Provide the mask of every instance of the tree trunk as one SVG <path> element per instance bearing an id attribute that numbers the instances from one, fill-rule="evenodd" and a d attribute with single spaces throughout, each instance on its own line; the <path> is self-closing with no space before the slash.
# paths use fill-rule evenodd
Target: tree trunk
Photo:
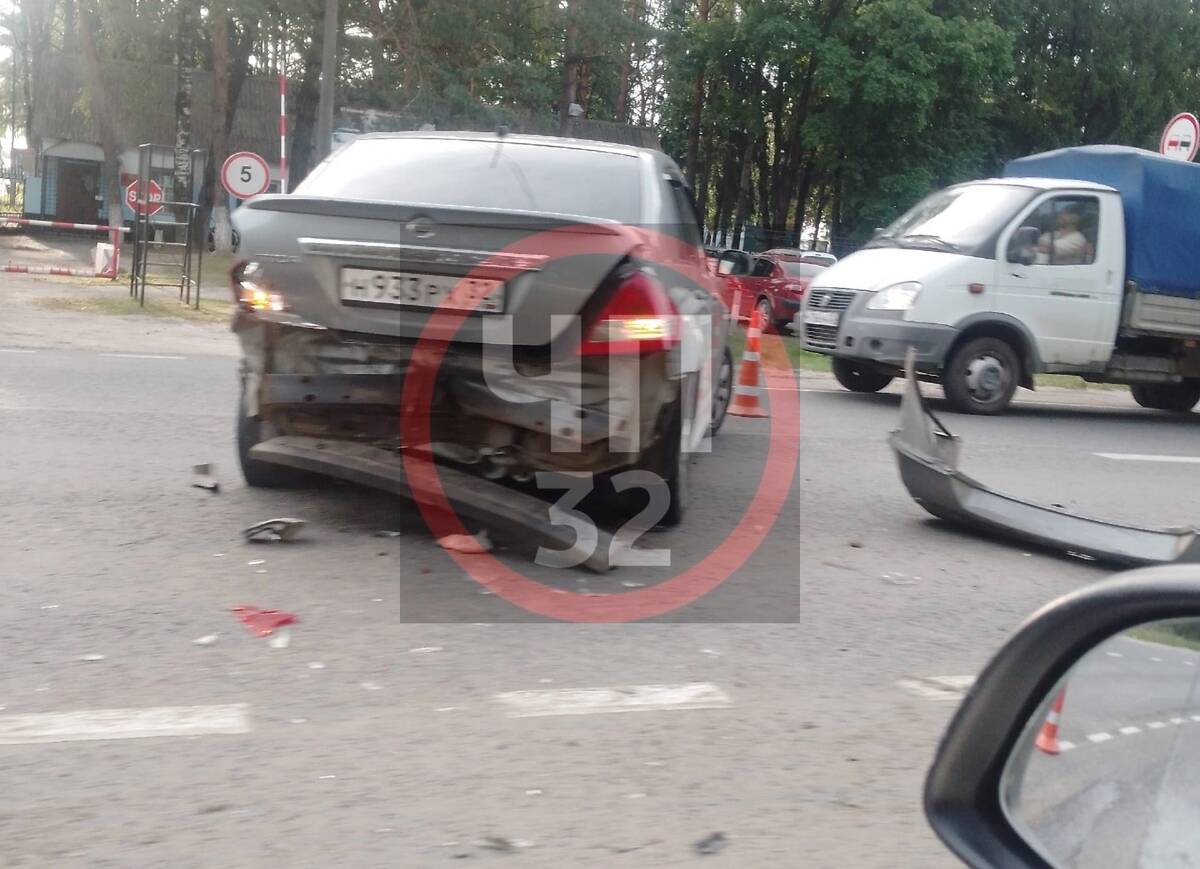
<path id="1" fill-rule="evenodd" d="M 192 135 L 192 102 L 194 30 L 194 4 L 185 1 L 178 4 L 177 27 L 175 46 L 176 85 L 175 104 L 175 144 L 174 202 L 191 202 L 192 192 L 188 186 L 188 153 L 191 147 Z"/>
<path id="2" fill-rule="evenodd" d="M 229 111 L 229 18 L 227 10 L 215 7 L 209 10 L 212 21 L 213 62 L 214 82 L 213 86 L 212 137 L 206 175 L 210 175 L 220 167 L 228 155 L 228 130 L 226 119 L 231 118 L 233 113 Z M 206 178 L 211 190 L 211 205 L 213 218 L 215 251 L 228 254 L 232 249 L 232 238 L 227 195 L 222 184 Z"/>
<path id="3" fill-rule="evenodd" d="M 740 247 L 743 229 L 749 215 L 750 210 L 752 190 L 751 191 L 753 157 L 757 142 L 756 137 L 750 136 L 741 161 L 741 169 L 734 222 L 734 234 L 733 247 Z"/>
<path id="4" fill-rule="evenodd" d="M 566 17 L 559 103 L 559 135 L 567 135 L 571 120 L 570 107 L 576 100 L 578 86 L 579 62 L 579 29 L 576 11 L 577 0 L 566 0 L 565 13 Z"/>
<path id="5" fill-rule="evenodd" d="M 792 230 L 793 246 L 801 246 L 805 218 L 807 212 L 806 208 L 811 186 L 815 161 L 810 158 L 805 164 L 796 198 L 796 211 Z"/>
<path id="6" fill-rule="evenodd" d="M 689 183 L 694 185 L 698 169 L 699 140 L 704 99 L 707 58 L 701 56 L 692 84 L 685 166 L 686 177 Z M 710 0 L 698 0 L 698 16 L 701 24 L 705 26 L 709 22 Z"/>
<path id="7" fill-rule="evenodd" d="M 628 101 L 630 86 L 630 77 L 635 61 L 635 56 L 637 48 L 637 41 L 630 37 L 623 46 L 618 73 L 618 85 L 614 108 L 614 116 L 617 123 L 626 123 L 628 113 Z M 632 0 L 627 14 L 631 22 L 640 23 L 642 18 L 644 0 Z"/>
<path id="8" fill-rule="evenodd" d="M 72 23 L 76 24 L 78 40 L 87 72 L 86 91 L 89 97 L 103 152 L 107 187 L 105 197 L 108 225 L 112 227 L 120 227 L 123 221 L 123 198 L 120 177 L 120 160 L 122 147 L 113 119 L 111 96 L 104 79 L 93 35 L 98 27 L 95 10 L 91 0 L 78 0 L 75 22 L 65 21 L 65 28 L 72 29 Z"/>
<path id="9" fill-rule="evenodd" d="M 818 191 L 815 202 L 815 206 L 813 223 L 812 248 L 816 248 L 822 222 L 823 214 L 827 201 L 829 190 L 828 185 L 823 185 Z"/>
<path id="10" fill-rule="evenodd" d="M 303 67 L 304 72 L 294 97 L 295 117 L 295 131 L 291 139 L 291 152 L 288 163 L 289 173 L 289 190 L 299 184 L 311 169 L 318 98 L 318 87 L 322 46 L 321 32 L 318 28 L 304 53 Z"/>

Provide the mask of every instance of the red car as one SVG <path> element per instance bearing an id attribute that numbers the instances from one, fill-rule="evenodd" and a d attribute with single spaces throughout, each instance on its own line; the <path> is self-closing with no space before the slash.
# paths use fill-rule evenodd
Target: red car
<path id="1" fill-rule="evenodd" d="M 723 276 L 722 299 L 730 308 L 737 302 L 740 319 L 747 319 L 756 307 L 762 312 L 765 328 L 782 331 L 791 323 L 800 306 L 802 297 L 812 278 L 828 266 L 803 259 L 798 255 L 776 253 L 752 254 L 737 250 L 725 250 L 718 260 L 718 274 Z"/>

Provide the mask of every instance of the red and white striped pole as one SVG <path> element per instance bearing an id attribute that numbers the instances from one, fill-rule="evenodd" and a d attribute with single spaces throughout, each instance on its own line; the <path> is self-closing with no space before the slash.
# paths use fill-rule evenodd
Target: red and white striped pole
<path id="1" fill-rule="evenodd" d="M 31 226 L 83 231 L 103 232 L 107 233 L 114 232 L 129 232 L 129 227 L 111 227 L 107 225 L 88 224 L 23 218 L 6 218 L 1 222 L 25 226 Z"/>
<path id="2" fill-rule="evenodd" d="M 287 80 L 285 75 L 279 74 L 280 107 L 279 124 L 280 146 L 280 193 L 288 193 L 287 140 L 286 91 Z"/>

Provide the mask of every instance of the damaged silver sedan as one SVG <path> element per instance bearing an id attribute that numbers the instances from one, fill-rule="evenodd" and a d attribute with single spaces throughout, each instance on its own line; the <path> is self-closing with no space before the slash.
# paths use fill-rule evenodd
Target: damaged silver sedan
<path id="1" fill-rule="evenodd" d="M 662 524 L 678 523 L 686 506 L 687 457 L 722 422 L 731 395 L 733 364 L 726 345 L 728 325 L 704 256 L 690 193 L 675 165 L 659 151 L 573 140 L 506 135 L 425 133 L 366 136 L 335 152 L 289 195 L 257 197 L 235 214 L 242 261 L 231 276 L 238 308 L 233 325 L 243 351 L 236 437 L 244 476 L 252 486 L 285 486 L 297 481 L 300 462 L 285 463 L 265 445 L 284 437 L 368 446 L 389 454 L 412 450 L 488 479 L 531 480 L 541 472 L 591 474 L 601 481 L 624 469 L 647 470 L 660 479 L 670 498 Z M 418 443 L 404 436 L 413 415 L 427 416 L 428 439 Z M 429 390 L 405 389 L 414 373 L 430 378 Z"/>

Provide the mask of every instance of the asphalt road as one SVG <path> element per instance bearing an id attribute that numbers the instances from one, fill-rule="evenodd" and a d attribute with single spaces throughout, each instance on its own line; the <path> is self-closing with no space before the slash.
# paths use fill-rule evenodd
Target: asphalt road
<path id="1" fill-rule="evenodd" d="M 954 865 L 920 816 L 920 783 L 952 704 L 904 692 L 901 679 L 973 674 L 1021 619 L 1048 599 L 1106 575 L 1095 565 L 954 532 L 929 519 L 905 494 L 884 441 L 899 408 L 896 395 L 853 396 L 820 377 L 801 380 L 800 466 L 776 516 L 752 513 L 770 443 L 768 423 L 735 419 L 693 467 L 694 509 L 685 528 L 646 539 L 671 551 L 673 570 L 695 564 L 721 547 L 745 516 L 771 530 L 730 578 L 692 604 L 642 624 L 564 624 L 529 613 L 475 580 L 437 546 L 405 503 L 348 486 L 293 493 L 249 491 L 236 473 L 231 434 L 236 365 L 227 336 L 189 324 L 183 351 L 171 353 L 170 330 L 158 324 L 151 345 L 131 339 L 126 320 L 86 324 L 86 342 L 70 342 L 84 315 L 63 313 L 24 322 L 19 340 L 0 339 L 0 351 L 0 514 L 5 534 L 0 749 L 7 787 L 0 811 L 0 864 L 18 866 L 438 866 L 461 861 L 544 866 L 716 866 L 917 867 Z M 1095 452 L 1186 454 L 1200 416 L 1180 421 L 1137 410 L 1125 395 L 1057 392 L 1000 419 L 946 418 L 965 439 L 967 472 L 1007 490 L 1138 523 L 1187 523 L 1199 466 L 1102 459 Z M 605 577 L 533 568 L 518 541 L 508 541 L 498 558 L 548 586 L 589 596 L 637 592 L 665 578 L 664 569 L 623 568 Z M 286 649 L 254 636 L 229 613 L 238 604 L 296 614 Z M 237 532 L 254 521 L 281 515 L 309 520 L 301 542 L 247 546 Z M 190 467 L 215 462 L 221 494 L 192 489 Z M 97 723 L 96 710 L 128 710 Z"/>

